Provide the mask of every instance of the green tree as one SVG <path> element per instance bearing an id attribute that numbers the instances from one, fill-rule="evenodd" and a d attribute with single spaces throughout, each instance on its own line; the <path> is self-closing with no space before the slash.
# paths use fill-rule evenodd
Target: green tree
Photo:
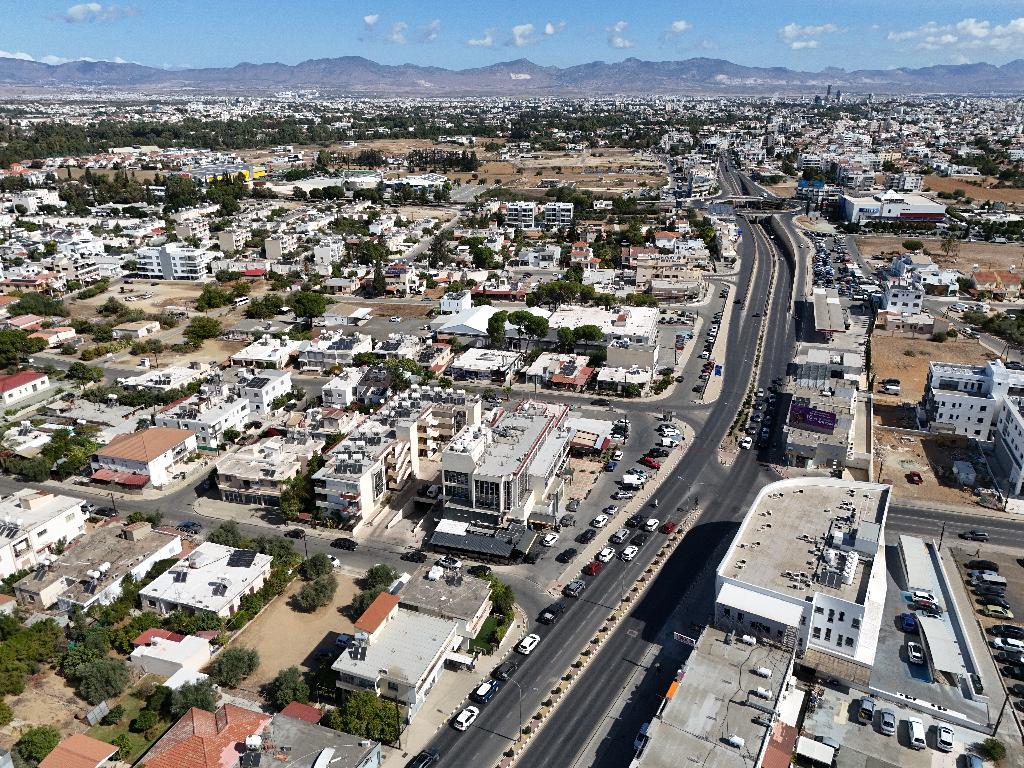
<path id="1" fill-rule="evenodd" d="M 119 748 L 113 759 L 122 761 L 126 761 L 133 750 L 133 742 L 131 737 L 125 733 L 120 733 L 109 742 L 113 745 Z"/>
<path id="2" fill-rule="evenodd" d="M 993 762 L 998 762 L 1004 760 L 1007 754 L 1006 746 L 1002 742 L 990 736 L 977 745 L 977 750 L 982 757 Z"/>
<path id="3" fill-rule="evenodd" d="M 293 294 L 289 299 L 289 304 L 297 317 L 304 317 L 309 318 L 318 317 L 324 315 L 328 306 L 328 300 L 323 294 L 311 291 L 300 291 Z"/>
<path id="4" fill-rule="evenodd" d="M 442 233 L 438 232 L 433 238 L 427 254 L 427 263 L 429 268 L 435 269 L 447 263 L 449 259 L 447 244 Z"/>
<path id="5" fill-rule="evenodd" d="M 558 342 L 558 347 L 560 351 L 570 353 L 574 351 L 575 347 L 575 334 L 572 328 L 563 326 L 558 329 L 556 334 Z"/>
<path id="6" fill-rule="evenodd" d="M 902 247 L 908 251 L 922 251 L 924 248 L 924 243 L 918 239 L 907 239 L 902 242 Z"/>
<path id="7" fill-rule="evenodd" d="M 149 709 L 142 709 L 139 713 L 129 724 L 129 729 L 135 733 L 144 733 L 155 726 L 158 723 L 159 717 L 158 713 Z"/>
<path id="8" fill-rule="evenodd" d="M 217 694 L 214 690 L 212 680 L 208 679 L 192 683 L 185 683 L 172 693 L 169 714 L 173 719 L 177 720 L 190 709 L 194 707 L 211 712 L 216 711 Z"/>
<path id="9" fill-rule="evenodd" d="M 0 367 L 8 367 L 17 365 L 25 357 L 41 351 L 46 348 L 46 342 L 40 338 L 30 338 L 26 332 L 12 329 L 0 330 Z"/>
<path id="10" fill-rule="evenodd" d="M 341 731 L 380 742 L 391 743 L 396 741 L 399 735 L 399 711 L 396 703 L 379 697 L 369 691 L 356 691 L 348 694 L 343 705 L 339 710 Z"/>
<path id="11" fill-rule="evenodd" d="M 111 658 L 105 657 L 79 666 L 75 671 L 75 675 L 78 679 L 77 689 L 80 695 L 91 704 L 99 704 L 101 701 L 119 696 L 126 688 L 130 680 L 130 675 L 124 662 Z"/>
<path id="12" fill-rule="evenodd" d="M 295 597 L 295 602 L 298 609 L 304 612 L 312 612 L 327 605 L 333 600 L 337 587 L 337 580 L 333 573 L 319 577 L 314 581 L 304 584 Z"/>
<path id="13" fill-rule="evenodd" d="M 14 748 L 18 755 L 33 764 L 38 764 L 56 747 L 60 740 L 60 733 L 56 728 L 47 725 L 33 727 L 24 732 L 15 744 Z"/>
<path id="14" fill-rule="evenodd" d="M 333 566 L 328 556 L 324 553 L 316 553 L 302 563 L 301 569 L 303 578 L 309 581 L 313 581 L 321 577 L 333 572 Z"/>
<path id="15" fill-rule="evenodd" d="M 235 688 L 245 679 L 257 670 L 260 662 L 258 652 L 253 649 L 239 646 L 226 648 L 220 653 L 209 667 L 209 671 L 214 680 L 220 685 Z"/>
<path id="16" fill-rule="evenodd" d="M 299 669 L 296 665 L 280 671 L 271 682 L 269 686 L 269 696 L 271 701 L 278 710 L 284 709 L 289 703 L 294 702 L 309 703 L 310 690 Z"/>
<path id="17" fill-rule="evenodd" d="M 236 548 L 244 548 L 246 542 L 236 521 L 226 521 L 222 523 L 208 535 L 207 540 L 213 543 Z"/>
<path id="18" fill-rule="evenodd" d="M 505 616 L 511 616 L 515 602 L 514 594 L 510 586 L 496 578 L 490 577 L 492 610 Z"/>
<path id="19" fill-rule="evenodd" d="M 201 344 L 204 340 L 217 337 L 221 332 L 222 327 L 220 321 L 214 318 L 202 317 L 193 317 L 182 333 L 187 340 L 195 344 Z"/>
<path id="20" fill-rule="evenodd" d="M 75 381 L 86 383 L 95 383 L 103 380 L 103 372 L 102 368 L 89 366 L 79 361 L 74 361 L 68 368 L 66 374 L 66 378 Z"/>
<path id="21" fill-rule="evenodd" d="M 0 699 L 0 727 L 3 727 L 9 724 L 13 719 L 13 713 L 9 705 Z"/>
<path id="22" fill-rule="evenodd" d="M 384 273 L 383 260 L 379 258 L 374 261 L 374 266 L 370 292 L 373 297 L 378 297 L 386 294 L 386 279 Z"/>
<path id="23" fill-rule="evenodd" d="M 503 310 L 499 310 L 489 318 L 487 328 L 490 346 L 497 349 L 504 349 L 506 342 L 506 324 L 509 317 L 509 313 Z"/>

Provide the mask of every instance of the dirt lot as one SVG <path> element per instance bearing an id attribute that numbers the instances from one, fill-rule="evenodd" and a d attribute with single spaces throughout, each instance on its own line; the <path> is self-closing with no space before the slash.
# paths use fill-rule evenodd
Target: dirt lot
<path id="1" fill-rule="evenodd" d="M 961 242 L 959 256 L 953 259 L 947 259 L 941 250 L 940 241 L 936 238 L 912 238 L 921 239 L 926 251 L 937 265 L 969 273 L 976 263 L 981 269 L 992 269 L 1005 270 L 1011 267 L 1021 270 L 1022 252 L 1020 244 L 999 244 L 983 242 Z M 875 237 L 856 237 L 857 247 L 866 260 L 877 254 L 892 255 L 905 253 L 902 243 L 910 237 Z"/>
<path id="2" fill-rule="evenodd" d="M 875 406 L 876 422 L 890 426 L 899 426 L 879 419 L 880 406 L 897 406 L 905 402 L 917 403 L 923 397 L 930 361 L 940 361 L 963 364 L 982 364 L 997 356 L 975 340 L 963 339 L 951 339 L 943 343 L 936 342 L 922 338 L 915 339 L 887 335 L 883 330 L 871 336 L 871 364 L 876 383 L 888 378 L 895 378 L 901 380 L 901 395 L 895 396 L 875 392 Z"/>
<path id="3" fill-rule="evenodd" d="M 966 438 L 957 436 L 906 434 L 883 428 L 874 430 L 876 455 L 881 457 L 881 467 L 880 482 L 892 484 L 896 498 L 913 498 L 917 501 L 929 501 L 948 504 L 974 504 L 974 497 L 970 490 L 960 488 L 952 476 L 951 469 L 953 461 L 973 459 L 973 452 L 968 448 Z M 906 477 L 912 471 L 920 472 L 924 482 L 919 485 L 911 484 Z M 879 465 L 879 459 L 875 458 L 877 470 Z"/>
<path id="4" fill-rule="evenodd" d="M 1015 189 L 1011 188 L 997 189 L 988 187 L 995 184 L 996 180 L 991 177 L 978 177 L 970 179 L 926 175 L 924 179 L 925 188 L 934 192 L 952 192 L 957 189 L 963 190 L 964 194 L 976 200 L 1002 202 L 1019 205 L 1024 204 L 1024 189 Z"/>
<path id="5" fill-rule="evenodd" d="M 260 655 L 261 664 L 256 673 L 245 681 L 245 688 L 254 690 L 271 680 L 282 669 L 295 665 L 307 668 L 314 667 L 315 649 L 320 645 L 331 646 L 337 633 L 352 633 L 354 629 L 351 622 L 339 613 L 339 609 L 349 604 L 358 590 L 352 579 L 335 572 L 338 577 L 338 589 L 333 603 L 312 614 L 301 613 L 290 607 L 289 600 L 301 587 L 303 582 L 297 578 L 279 598 L 233 640 L 233 644 L 254 648 Z"/>
<path id="6" fill-rule="evenodd" d="M 87 731 L 87 724 L 75 719 L 75 715 L 84 715 L 89 706 L 75 695 L 74 690 L 56 673 L 46 670 L 28 680 L 24 692 L 6 700 L 14 714 L 13 722 L 0 730 L 0 747 L 9 749 L 17 739 L 21 730 L 29 725 L 47 724 L 56 727 L 64 736 Z"/>
<path id="7" fill-rule="evenodd" d="M 177 355 L 170 353 L 162 353 L 159 358 L 160 367 L 186 367 L 193 361 L 208 363 L 213 361 L 219 364 L 227 360 L 234 354 L 246 346 L 246 342 L 238 341 L 231 341 L 220 339 L 210 339 L 205 341 L 200 349 L 193 352 Z M 227 327 L 230 323 L 225 322 L 223 326 Z"/>
<path id="8" fill-rule="evenodd" d="M 795 194 L 796 186 L 796 182 L 786 182 L 778 184 L 765 186 L 766 189 L 781 197 L 787 198 L 791 197 Z"/>

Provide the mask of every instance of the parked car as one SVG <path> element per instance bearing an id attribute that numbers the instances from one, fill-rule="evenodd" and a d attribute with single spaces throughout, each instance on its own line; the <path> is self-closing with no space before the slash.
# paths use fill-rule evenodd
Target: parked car
<path id="1" fill-rule="evenodd" d="M 498 680 L 505 681 L 509 680 L 518 669 L 518 663 L 513 660 L 506 660 L 495 669 L 493 673 L 493 677 Z"/>
<path id="2" fill-rule="evenodd" d="M 973 591 L 976 595 L 983 596 L 987 596 L 1004 597 L 1006 589 L 1000 585 L 984 585 L 983 584 L 974 586 Z"/>
<path id="3" fill-rule="evenodd" d="M 460 570 L 462 567 L 462 561 L 449 555 L 447 555 L 437 560 L 437 565 L 448 570 Z"/>
<path id="4" fill-rule="evenodd" d="M 541 542 L 542 546 L 551 547 L 555 545 L 559 539 L 559 534 L 554 532 L 550 532 L 544 536 Z"/>
<path id="5" fill-rule="evenodd" d="M 581 544 L 586 544 L 593 540 L 597 535 L 597 531 L 592 528 L 587 528 L 576 537 L 576 541 Z"/>
<path id="6" fill-rule="evenodd" d="M 626 520 L 626 526 L 631 528 L 635 528 L 640 526 L 644 522 L 645 518 L 641 513 L 635 513 Z"/>
<path id="7" fill-rule="evenodd" d="M 566 608 L 565 604 L 561 602 L 556 602 L 543 609 L 538 617 L 538 622 L 542 624 L 553 624 L 557 622 L 560 617 L 564 612 Z"/>
<path id="8" fill-rule="evenodd" d="M 660 524 L 660 520 L 654 518 L 650 518 L 646 520 L 643 527 L 645 531 L 652 532 L 658 528 Z"/>
<path id="9" fill-rule="evenodd" d="M 998 636 L 1019 639 L 1024 639 L 1024 628 L 1015 625 L 1005 624 L 991 626 L 988 628 L 989 633 Z"/>
<path id="10" fill-rule="evenodd" d="M 624 548 L 620 554 L 620 558 L 624 561 L 631 561 L 635 557 L 639 550 L 638 546 L 628 546 Z"/>
<path id="11" fill-rule="evenodd" d="M 894 735 L 896 730 L 896 718 L 894 712 L 888 709 L 881 710 L 879 721 L 879 729 L 882 734 L 888 736 Z"/>
<path id="12" fill-rule="evenodd" d="M 591 576 L 595 576 L 600 572 L 603 567 L 603 563 L 596 561 L 592 561 L 582 568 L 583 575 Z"/>
<path id="13" fill-rule="evenodd" d="M 401 559 L 404 561 L 416 563 L 421 563 L 426 562 L 427 558 L 426 554 L 420 550 L 414 550 L 412 551 L 406 552 L 401 555 Z"/>
<path id="14" fill-rule="evenodd" d="M 519 644 L 516 647 L 516 651 L 521 654 L 528 655 L 535 649 L 541 638 L 536 634 L 529 634 L 521 640 Z"/>
<path id="15" fill-rule="evenodd" d="M 954 734 L 951 728 L 945 725 L 936 725 L 936 748 L 942 752 L 952 752 L 955 745 Z"/>
<path id="16" fill-rule="evenodd" d="M 569 563 L 575 558 L 578 553 L 578 549 L 570 547 L 559 553 L 556 557 L 556 561 L 563 563 Z"/>
<path id="17" fill-rule="evenodd" d="M 611 495 L 611 498 L 615 500 L 627 500 L 631 499 L 635 497 L 635 493 L 630 491 L 622 490 L 618 490 Z"/>
<path id="18" fill-rule="evenodd" d="M 600 514 L 594 518 L 591 522 L 591 526 L 598 529 L 602 528 L 606 526 L 609 520 L 609 516 L 606 514 Z"/>
<path id="19" fill-rule="evenodd" d="M 307 533 L 301 528 L 293 528 L 286 533 L 285 536 L 290 538 L 299 539 L 304 539 Z"/>
<path id="20" fill-rule="evenodd" d="M 618 461 L 614 460 L 609 460 L 605 466 L 605 472 L 613 472 L 617 469 L 618 465 Z"/>
<path id="21" fill-rule="evenodd" d="M 616 551 L 613 547 L 604 547 L 596 554 L 596 560 L 602 563 L 608 563 L 615 557 Z"/>
<path id="22" fill-rule="evenodd" d="M 638 532 L 631 538 L 629 543 L 634 546 L 641 547 L 646 544 L 649 539 L 649 534 L 645 532 Z"/>
<path id="23" fill-rule="evenodd" d="M 672 521 L 666 521 L 659 529 L 661 533 L 666 534 L 670 534 L 674 532 L 678 527 L 676 523 Z"/>
<path id="24" fill-rule="evenodd" d="M 501 687 L 501 682 L 494 679 L 490 679 L 480 684 L 469 696 L 474 701 L 481 704 L 485 704 L 490 701 Z"/>
<path id="25" fill-rule="evenodd" d="M 485 578 L 490 576 L 492 572 L 492 568 L 489 566 L 481 564 L 471 566 L 467 570 L 467 574 L 479 578 Z"/>
<path id="26" fill-rule="evenodd" d="M 979 597 L 977 601 L 981 607 L 986 607 L 993 606 L 1006 609 L 1010 609 L 1010 604 L 1004 598 L 990 595 L 990 596 Z"/>
<path id="27" fill-rule="evenodd" d="M 978 611 L 983 615 L 991 618 L 1011 620 L 1014 620 L 1014 615 L 1011 610 L 997 606 L 984 606 Z"/>
<path id="28" fill-rule="evenodd" d="M 345 537 L 333 539 L 330 545 L 331 547 L 348 551 L 355 551 L 358 545 L 353 539 Z"/>
<path id="29" fill-rule="evenodd" d="M 907 643 L 906 647 L 908 659 L 912 664 L 925 664 L 925 655 L 922 646 L 915 642 L 911 641 Z"/>
<path id="30" fill-rule="evenodd" d="M 428 768 L 440 759 L 440 754 L 436 750 L 426 749 L 420 752 L 411 760 L 406 764 L 406 768 Z"/>
<path id="31" fill-rule="evenodd" d="M 965 564 L 965 568 L 969 571 L 986 571 L 998 574 L 999 572 L 999 565 L 993 561 L 982 559 L 974 559 L 969 561 Z"/>
<path id="32" fill-rule="evenodd" d="M 616 505 L 608 505 L 602 510 L 602 514 L 609 516 L 614 516 L 619 511 L 619 507 Z"/>
<path id="33" fill-rule="evenodd" d="M 471 705 L 464 708 L 452 721 L 452 726 L 457 730 L 462 731 L 466 731 L 478 717 L 480 713 L 480 709 Z"/>
<path id="34" fill-rule="evenodd" d="M 1009 651 L 1024 652 L 1024 640 L 1021 640 L 1013 638 L 1005 638 L 1001 637 L 991 642 L 992 647 L 998 650 Z"/>
<path id="35" fill-rule="evenodd" d="M 746 435 L 740 442 L 740 448 L 745 450 L 752 448 L 753 444 L 752 438 Z"/>
<path id="36" fill-rule="evenodd" d="M 647 456 L 642 458 L 639 463 L 652 469 L 658 470 L 662 466 L 661 462 L 651 456 Z"/>
<path id="37" fill-rule="evenodd" d="M 916 634 L 918 631 L 918 622 L 913 613 L 900 613 L 897 618 L 898 626 L 903 632 Z"/>

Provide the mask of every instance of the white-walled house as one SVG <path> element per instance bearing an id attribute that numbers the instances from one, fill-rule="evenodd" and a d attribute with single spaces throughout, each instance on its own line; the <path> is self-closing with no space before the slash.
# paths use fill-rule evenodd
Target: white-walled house
<path id="1" fill-rule="evenodd" d="M 170 482 L 177 467 L 184 459 L 197 450 L 196 434 L 189 430 L 157 426 L 137 432 L 118 436 L 93 454 L 90 461 L 93 481 L 109 483 L 130 487 L 141 487 L 149 483 L 159 488 Z"/>

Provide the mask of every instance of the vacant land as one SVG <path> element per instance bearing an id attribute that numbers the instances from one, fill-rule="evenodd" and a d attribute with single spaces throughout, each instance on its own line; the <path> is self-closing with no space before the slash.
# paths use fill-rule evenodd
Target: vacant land
<path id="1" fill-rule="evenodd" d="M 50 669 L 46 669 L 28 679 L 24 691 L 16 696 L 9 697 L 6 702 L 14 714 L 14 721 L 0 730 L 0 747 L 10 749 L 22 730 L 28 727 L 43 724 L 51 725 L 59 730 L 63 736 L 84 732 L 88 726 L 76 716 L 83 716 L 90 707 L 75 695 L 74 691 L 63 679 Z"/>
<path id="2" fill-rule="evenodd" d="M 884 428 L 875 430 L 876 460 L 875 469 L 880 470 L 879 481 L 893 486 L 893 492 L 898 499 L 912 497 L 918 501 L 929 501 L 948 504 L 974 504 L 974 497 L 970 490 L 959 487 L 952 474 L 953 462 L 959 460 L 970 461 L 975 455 L 968 446 L 966 438 L 955 436 L 899 433 Z M 921 473 L 923 484 L 913 484 L 908 481 L 908 474 L 915 471 Z"/>
<path id="3" fill-rule="evenodd" d="M 781 197 L 788 198 L 794 196 L 796 189 L 796 182 L 785 182 L 773 185 L 766 185 L 765 189 Z"/>
<path id="4" fill-rule="evenodd" d="M 1020 244 L 1001 244 L 985 242 L 959 242 L 959 256 L 948 260 L 941 249 L 941 241 L 936 238 L 885 237 L 881 236 L 857 236 L 856 243 L 859 251 L 867 260 L 876 255 L 888 256 L 905 253 L 902 243 L 908 239 L 920 239 L 926 251 L 938 266 L 970 273 L 973 269 L 994 270 L 1021 269 L 1022 251 Z"/>
<path id="5" fill-rule="evenodd" d="M 333 648 L 335 637 L 340 633 L 353 633 L 353 624 L 338 611 L 350 603 L 358 590 L 351 578 L 344 577 L 336 571 L 338 587 L 333 603 L 311 614 L 297 612 L 288 602 L 304 583 L 298 579 L 257 618 L 248 624 L 242 632 L 234 638 L 233 644 L 253 648 L 259 652 L 260 666 L 256 673 L 247 679 L 243 684 L 246 689 L 255 690 L 275 677 L 278 671 L 294 665 L 310 669 L 316 666 L 316 652 L 318 647 Z"/>
<path id="6" fill-rule="evenodd" d="M 992 188 L 997 181 L 991 177 L 977 177 L 969 179 L 928 175 L 923 178 L 926 189 L 935 192 L 953 192 L 961 189 L 965 195 L 980 201 L 989 201 L 1020 205 L 1024 203 L 1024 189 L 1004 188 Z"/>
<path id="7" fill-rule="evenodd" d="M 917 339 L 886 335 L 885 331 L 879 331 L 871 336 L 871 356 L 872 370 L 876 383 L 888 378 L 900 379 L 901 383 L 901 395 L 895 396 L 875 392 L 877 422 L 879 406 L 894 405 L 904 402 L 917 402 L 923 397 L 930 361 L 939 361 L 963 364 L 982 364 L 998 356 L 988 350 L 975 340 L 957 338 L 941 343 L 922 338 Z"/>

